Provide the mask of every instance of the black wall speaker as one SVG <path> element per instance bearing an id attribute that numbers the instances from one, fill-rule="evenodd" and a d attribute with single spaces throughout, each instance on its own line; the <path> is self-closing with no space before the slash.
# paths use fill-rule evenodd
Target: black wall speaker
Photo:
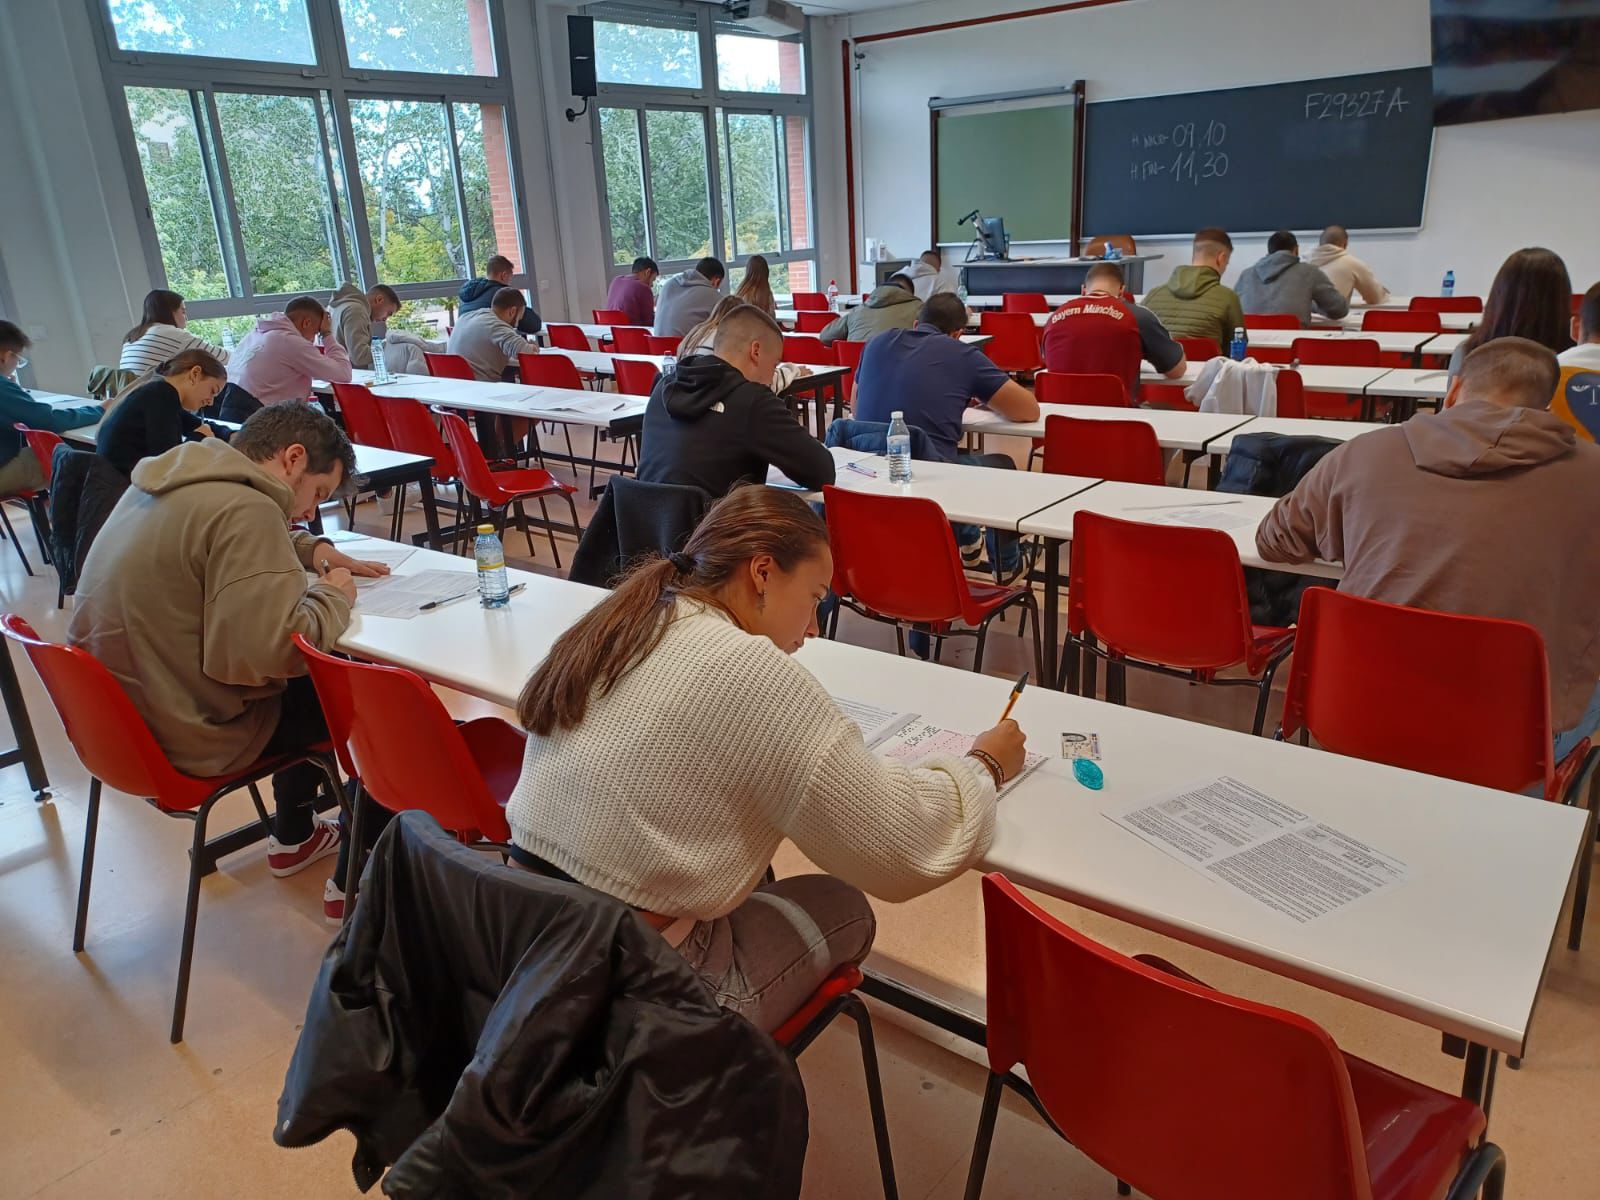
<path id="1" fill-rule="evenodd" d="M 588 98 L 596 95 L 596 70 L 594 54 L 594 21 L 592 17 L 579 15 L 567 15 L 567 28 L 569 49 L 571 94 L 577 97 Z"/>

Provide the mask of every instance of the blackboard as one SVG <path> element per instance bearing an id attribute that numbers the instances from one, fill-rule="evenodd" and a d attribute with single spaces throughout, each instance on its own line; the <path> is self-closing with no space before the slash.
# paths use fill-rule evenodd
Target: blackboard
<path id="1" fill-rule="evenodd" d="M 1074 97 L 1067 94 L 1033 106 L 967 113 L 956 110 L 941 113 L 936 124 L 936 241 L 952 241 L 972 235 L 970 227 L 956 224 L 958 218 L 974 209 L 1004 219 L 1009 237 L 1015 241 L 1067 241 L 1071 238 L 1075 123 Z"/>
<path id="2" fill-rule="evenodd" d="M 1090 104 L 1086 116 L 1084 234 L 1180 234 L 1213 224 L 1238 232 L 1318 229 L 1332 223 L 1355 229 L 1413 228 L 1421 226 L 1432 143 L 1431 67 Z"/>

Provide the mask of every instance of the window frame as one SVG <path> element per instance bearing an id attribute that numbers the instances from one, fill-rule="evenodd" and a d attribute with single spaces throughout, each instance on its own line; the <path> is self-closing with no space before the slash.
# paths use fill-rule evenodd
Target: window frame
<path id="1" fill-rule="evenodd" d="M 215 104 L 216 91 L 311 96 L 316 109 L 337 248 L 335 277 L 370 287 L 379 281 L 350 109 L 353 100 L 395 100 L 443 103 L 450 137 L 455 202 L 462 221 L 465 259 L 471 270 L 481 270 L 469 235 L 454 104 L 498 105 L 504 113 L 508 171 L 522 271 L 512 276 L 511 285 L 537 293 L 526 202 L 527 197 L 511 78 L 506 67 L 503 0 L 485 2 L 498 71 L 494 77 L 350 68 L 338 0 L 306 3 L 316 64 L 286 64 L 121 50 L 106 0 L 85 0 L 113 113 L 114 127 L 152 281 L 164 288 L 168 280 L 125 91 L 129 87 L 177 90 L 200 95 L 205 123 L 196 131 L 203 144 L 220 131 Z M 213 146 L 219 178 L 214 178 L 203 154 L 230 290 L 241 294 L 189 303 L 190 317 L 201 319 L 255 315 L 281 306 L 296 293 L 256 293 L 251 283 L 222 137 Z M 403 300 L 427 299 L 458 290 L 465 278 L 392 285 Z M 343 196 L 333 182 L 336 175 L 344 180 Z"/>

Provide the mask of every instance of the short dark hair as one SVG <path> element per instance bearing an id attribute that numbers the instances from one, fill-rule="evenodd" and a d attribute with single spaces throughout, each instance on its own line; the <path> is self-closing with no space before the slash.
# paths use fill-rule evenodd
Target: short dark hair
<path id="1" fill-rule="evenodd" d="M 518 308 L 525 308 L 527 304 L 526 297 L 519 289 L 512 287 L 503 287 L 496 292 L 491 301 L 491 307 L 498 312 L 503 312 Z"/>
<path id="2" fill-rule="evenodd" d="M 311 316 L 320 321 L 324 317 L 326 310 L 322 303 L 312 296 L 298 296 L 288 302 L 284 308 L 285 315 L 293 319 L 303 316 Z"/>
<path id="3" fill-rule="evenodd" d="M 330 417 L 303 401 L 289 401 L 265 405 L 249 417 L 230 441 L 231 446 L 255 462 L 264 462 L 288 447 L 299 444 L 307 451 L 307 469 L 314 474 L 325 474 L 337 463 L 344 468 L 339 492 L 344 492 L 351 484 L 356 472 L 356 461 L 354 449 L 344 433 Z"/>
<path id="4" fill-rule="evenodd" d="M 1193 250 L 1197 252 L 1217 253 L 1223 251 L 1232 251 L 1233 245 L 1229 234 L 1221 227 L 1206 227 L 1197 231 L 1193 240 Z"/>
<path id="5" fill-rule="evenodd" d="M 501 273 L 514 273 L 515 267 L 509 258 L 499 254 L 495 254 L 488 259 L 484 265 L 485 276 L 491 276 Z"/>
<path id="6" fill-rule="evenodd" d="M 931 325 L 942 333 L 949 334 L 957 333 L 966 327 L 968 316 L 966 306 L 957 295 L 950 293 L 938 293 L 929 297 L 920 310 L 918 316 L 918 323 Z"/>
<path id="7" fill-rule="evenodd" d="M 402 302 L 396 291 L 390 285 L 380 283 L 373 286 L 372 291 L 380 296 L 398 309 Z"/>
<path id="8" fill-rule="evenodd" d="M 726 271 L 722 262 L 714 257 L 707 256 L 702 258 L 696 265 L 695 270 L 700 274 L 708 279 L 720 280 L 726 277 Z"/>
<path id="9" fill-rule="evenodd" d="M 783 338 L 783 330 L 772 317 L 752 304 L 742 304 L 726 312 L 716 327 L 711 344 L 712 350 L 758 339 L 767 342 L 776 341 L 781 349 Z"/>
<path id="10" fill-rule="evenodd" d="M 1595 283 L 1585 292 L 1581 301 L 1578 313 L 1581 333 L 1586 340 L 1593 340 L 1600 336 L 1600 283 Z"/>
<path id="11" fill-rule="evenodd" d="M 1122 266 L 1114 262 L 1103 262 L 1096 264 L 1090 268 L 1085 277 L 1086 284 L 1093 284 L 1097 279 L 1108 278 L 1113 279 L 1119 292 L 1125 288 L 1126 276 Z"/>
<path id="12" fill-rule="evenodd" d="M 1337 225 L 1328 225 L 1321 234 L 1321 243 L 1345 248 L 1348 244 L 1348 232 L 1344 227 Z"/>
<path id="13" fill-rule="evenodd" d="M 655 260 L 647 256 L 639 256 L 634 260 L 631 268 L 631 272 L 636 274 L 646 270 L 659 272 L 659 268 Z"/>
<path id="14" fill-rule="evenodd" d="M 901 287 L 905 290 L 914 294 L 915 288 L 915 284 L 909 276 L 897 271 L 885 281 L 885 284 Z"/>
<path id="15" fill-rule="evenodd" d="M 31 344 L 31 340 L 18 325 L 10 321 L 0 320 L 0 353 L 7 352 L 15 352 L 20 353 Z"/>
<path id="16" fill-rule="evenodd" d="M 1276 253 L 1282 251 L 1298 251 L 1298 240 L 1293 232 L 1285 230 L 1278 230 L 1271 235 L 1267 244 L 1268 253 Z"/>
<path id="17" fill-rule="evenodd" d="M 1465 356 L 1458 376 L 1463 399 L 1494 399 L 1496 403 L 1534 409 L 1546 409 L 1552 401 L 1560 375 L 1560 368 L 1555 352 L 1529 338 L 1506 336 L 1485 343 Z"/>

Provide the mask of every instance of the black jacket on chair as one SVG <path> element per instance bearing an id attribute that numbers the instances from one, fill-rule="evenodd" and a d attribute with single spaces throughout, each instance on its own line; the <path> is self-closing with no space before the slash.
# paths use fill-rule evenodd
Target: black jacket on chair
<path id="1" fill-rule="evenodd" d="M 569 573 L 570 581 L 614 588 L 633 560 L 652 553 L 664 556 L 681 549 L 712 503 L 712 497 L 700 488 L 687 485 L 651 483 L 616 475 L 611 481 L 576 550 Z"/>
<path id="2" fill-rule="evenodd" d="M 95 537 L 130 484 L 129 478 L 96 453 L 62 444 L 57 446 L 52 457 L 52 484 L 49 492 L 51 557 L 59 573 L 62 595 L 72 594 Z"/>
<path id="3" fill-rule="evenodd" d="M 497 856 L 459 845 L 426 813 L 406 812 L 391 822 L 369 860 L 354 913 L 325 956 L 280 1099 L 274 1138 L 281 1146 L 306 1146 L 343 1127 L 355 1134 L 354 1179 L 364 1192 L 382 1175 L 385 1195 L 421 1199 L 689 1200 L 796 1197 L 808 1134 L 804 1092 L 791 1056 L 744 1018 L 719 1008 L 710 990 L 677 952 L 625 905 L 589 889 L 505 866 Z"/>

